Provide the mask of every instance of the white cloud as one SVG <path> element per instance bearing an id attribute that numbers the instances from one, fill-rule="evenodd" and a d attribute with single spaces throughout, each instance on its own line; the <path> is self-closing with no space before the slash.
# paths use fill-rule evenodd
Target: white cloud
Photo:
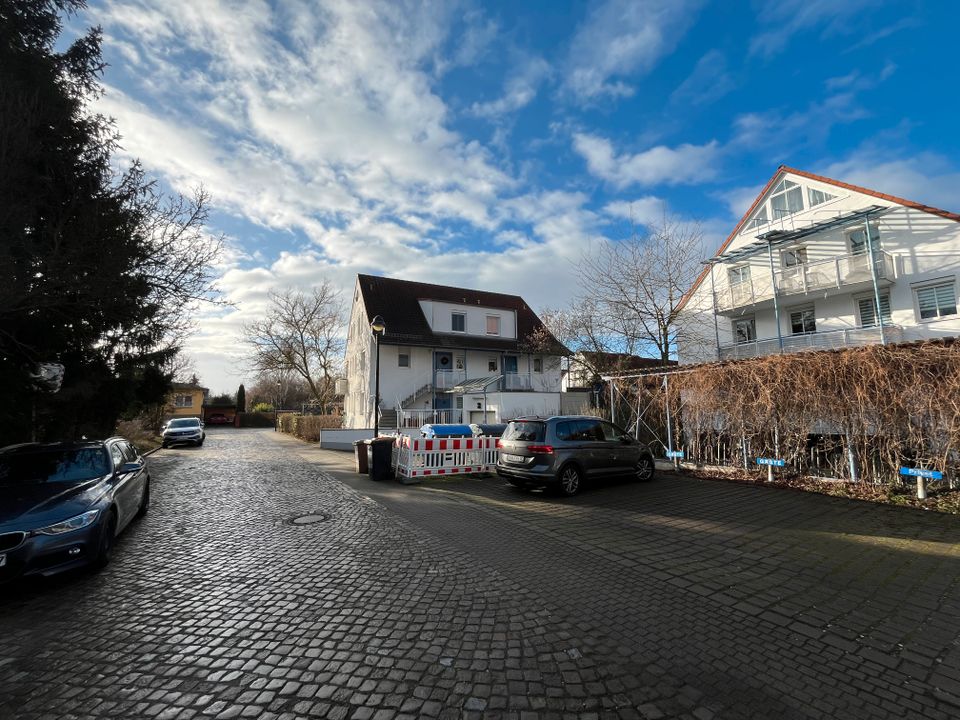
<path id="1" fill-rule="evenodd" d="M 588 170 L 594 175 L 620 188 L 633 185 L 682 184 L 702 182 L 714 177 L 720 153 L 719 144 L 715 141 L 702 145 L 683 144 L 676 147 L 657 146 L 633 155 L 627 154 L 617 155 L 611 142 L 604 138 L 584 133 L 576 133 L 573 138 L 574 148 L 587 162 Z"/>
<path id="2" fill-rule="evenodd" d="M 483 103 L 474 103 L 470 109 L 470 114 L 480 117 L 495 119 L 523 108 L 531 102 L 536 97 L 539 87 L 551 75 L 551 67 L 544 59 L 537 57 L 522 63 L 522 69 L 506 81 L 503 95 L 496 100 Z"/>
<path id="3" fill-rule="evenodd" d="M 815 171 L 820 174 L 836 179 L 954 212 L 960 212 L 960 170 L 945 157 L 932 153 L 925 153 L 904 157 L 893 148 L 865 146 L 842 160 L 827 163 Z"/>
<path id="4" fill-rule="evenodd" d="M 666 201 L 656 196 L 643 196 L 630 201 L 620 200 L 609 203 L 603 208 L 604 213 L 613 218 L 628 220 L 633 225 L 650 226 L 662 221 L 669 211 Z"/>
<path id="5" fill-rule="evenodd" d="M 627 78 L 650 71 L 664 55 L 670 53 L 692 22 L 701 4 L 701 0 L 608 0 L 592 9 L 571 43 L 564 82 L 567 90 L 579 99 L 590 100 L 605 96 L 630 96 L 635 91 L 629 84 L 616 78 Z"/>
<path id="6" fill-rule="evenodd" d="M 717 50 L 711 50 L 700 58 L 692 72 L 676 89 L 670 96 L 671 102 L 695 105 L 704 105 L 714 102 L 734 89 L 735 84 L 728 70 L 725 54 Z"/>
<path id="7" fill-rule="evenodd" d="M 771 57 L 784 49 L 795 34 L 821 27 L 821 35 L 850 34 L 858 31 L 862 23 L 856 22 L 870 15 L 870 11 L 876 0 L 799 0 L 770 0 L 758 8 L 758 21 L 765 29 L 750 41 L 750 53 L 767 57 Z"/>

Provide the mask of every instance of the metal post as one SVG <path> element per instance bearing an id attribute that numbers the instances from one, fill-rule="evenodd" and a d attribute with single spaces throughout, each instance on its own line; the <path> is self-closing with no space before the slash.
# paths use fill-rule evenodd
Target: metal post
<path id="1" fill-rule="evenodd" d="M 721 359 L 721 355 L 719 335 L 716 298 L 715 283 L 713 271 L 714 267 L 714 263 L 710 261 L 709 266 L 711 289 L 715 335 L 717 357 L 717 361 Z"/>
<path id="2" fill-rule="evenodd" d="M 668 379 L 666 373 L 663 377 L 663 385 L 665 396 L 665 408 L 667 431 L 668 451 L 671 455 L 671 459 L 676 469 L 679 465 L 678 457 L 672 456 L 674 449 L 673 445 L 672 424 L 672 416 L 670 407 Z"/>
<path id="3" fill-rule="evenodd" d="M 375 382 L 375 395 L 374 418 L 374 438 L 379 437 L 379 430 L 380 378 L 380 364 L 379 360 L 380 340 L 381 332 L 375 332 L 376 342 L 376 359 Z"/>
<path id="4" fill-rule="evenodd" d="M 610 384 L 610 410 L 611 422 L 615 424 L 616 420 L 615 415 L 615 406 L 614 385 L 614 381 L 612 378 L 608 381 Z"/>
<path id="5" fill-rule="evenodd" d="M 771 276 L 776 327 L 779 346 L 782 355 L 784 347 L 780 319 L 778 296 L 772 248 L 772 242 L 767 239 L 768 247 L 768 253 Z"/>
<path id="6" fill-rule="evenodd" d="M 918 476 L 916 481 L 917 489 L 917 499 L 926 499 L 927 497 L 925 482 L 924 478 Z"/>
<path id="7" fill-rule="evenodd" d="M 870 229 L 869 216 L 865 218 L 865 230 L 867 242 L 870 264 L 872 281 L 874 290 L 874 295 L 876 306 L 877 319 L 880 332 L 881 344 L 886 345 L 885 335 L 878 283 L 876 268 L 876 261 Z"/>

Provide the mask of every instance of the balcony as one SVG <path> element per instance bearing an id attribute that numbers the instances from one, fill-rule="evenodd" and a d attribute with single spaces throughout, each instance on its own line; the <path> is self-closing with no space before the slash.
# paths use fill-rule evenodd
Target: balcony
<path id="1" fill-rule="evenodd" d="M 560 388 L 559 379 L 552 374 L 530 373 L 508 373 L 503 374 L 503 390 L 508 391 L 551 392 L 559 392 Z"/>
<path id="2" fill-rule="evenodd" d="M 464 370 L 436 370 L 435 375 L 434 389 L 439 390 L 449 390 L 466 380 L 466 374 Z"/>
<path id="3" fill-rule="evenodd" d="M 817 350 L 836 349 L 876 344 L 881 344 L 880 327 L 854 328 L 826 331 L 795 335 L 784 335 L 783 340 L 783 353 L 789 353 Z M 725 360 L 750 358 L 780 353 L 780 348 L 778 338 L 770 338 L 720 347 L 720 359 Z M 887 342 L 900 342 L 904 338 L 901 326 L 885 324 L 883 330 Z"/>
<path id="4" fill-rule="evenodd" d="M 752 271 L 757 271 L 758 277 L 717 289 L 714 295 L 716 311 L 722 313 L 748 306 L 772 302 L 774 295 L 774 281 L 778 297 L 787 297 L 816 292 L 829 295 L 833 291 L 847 292 L 865 288 L 872 283 L 869 257 L 864 254 L 839 256 L 782 269 L 774 273 L 772 283 L 769 272 L 764 273 L 759 265 L 750 266 Z M 876 251 L 875 266 L 878 280 L 888 284 L 895 278 L 894 257 L 884 251 Z"/>

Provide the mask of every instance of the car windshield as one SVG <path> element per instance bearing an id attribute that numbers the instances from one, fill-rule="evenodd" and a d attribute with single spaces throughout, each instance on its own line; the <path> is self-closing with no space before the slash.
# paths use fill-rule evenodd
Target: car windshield
<path id="1" fill-rule="evenodd" d="M 104 476 L 110 472 L 107 455 L 102 448 L 81 448 L 77 449 L 36 451 L 38 452 L 13 453 L 0 457 L 0 486 L 10 486 L 23 484 L 38 483 L 77 482 Z"/>
<path id="2" fill-rule="evenodd" d="M 545 426 L 543 422 L 515 421 L 508 425 L 502 437 L 503 440 L 511 440 L 537 442 L 543 442 Z"/>
<path id="3" fill-rule="evenodd" d="M 187 419 L 175 419 L 170 421 L 167 427 L 174 428 L 199 427 L 199 421 L 194 418 L 189 418 Z"/>

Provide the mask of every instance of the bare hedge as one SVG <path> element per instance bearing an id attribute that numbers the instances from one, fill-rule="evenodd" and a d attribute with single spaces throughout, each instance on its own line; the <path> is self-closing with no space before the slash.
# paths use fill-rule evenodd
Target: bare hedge
<path id="1" fill-rule="evenodd" d="M 321 429 L 341 429 L 343 417 L 332 415 L 301 415 L 293 413 L 280 413 L 280 430 L 307 441 L 319 441 Z"/>
<path id="2" fill-rule="evenodd" d="M 960 344 L 949 340 L 782 355 L 696 366 L 669 376 L 666 390 L 661 375 L 634 380 L 625 396 L 636 407 L 650 406 L 644 421 L 659 433 L 665 429 L 665 399 L 669 399 L 675 438 L 681 438 L 687 459 L 702 464 L 751 465 L 756 457 L 783 457 L 794 472 L 863 480 L 896 480 L 899 465 L 937 469 L 947 477 L 957 477 L 960 466 Z"/>

